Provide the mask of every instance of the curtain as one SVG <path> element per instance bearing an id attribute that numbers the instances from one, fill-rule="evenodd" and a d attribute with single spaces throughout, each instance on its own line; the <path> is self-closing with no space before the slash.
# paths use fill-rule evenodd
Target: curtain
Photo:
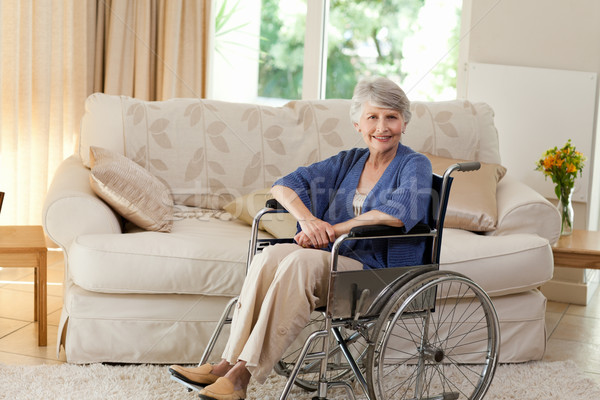
<path id="1" fill-rule="evenodd" d="M 47 188 L 59 163 L 75 152 L 78 131 L 86 97 L 95 92 L 132 96 L 147 100 L 160 100 L 175 97 L 204 97 L 210 0 L 0 0 L 0 191 L 6 192 L 0 219 L 2 225 L 41 225 L 42 207 Z"/>
<path id="2" fill-rule="evenodd" d="M 93 78 L 86 62 L 88 52 L 94 49 L 86 34 L 86 27 L 95 20 L 91 1 L 65 1 L 1 0 L 0 8 L 0 190 L 6 192 L 0 220 L 0 224 L 41 224 L 42 203 L 53 172 L 64 157 L 73 153 L 74 140 L 79 118 L 83 112 L 83 102 L 92 89 Z"/>
<path id="3" fill-rule="evenodd" d="M 96 60 L 96 90 L 111 94 L 122 94 L 146 100 L 162 100 L 175 97 L 205 97 L 205 86 L 204 82 L 206 59 L 206 42 L 208 35 L 209 0 L 106 0 L 99 3 L 96 39 L 98 52 Z"/>

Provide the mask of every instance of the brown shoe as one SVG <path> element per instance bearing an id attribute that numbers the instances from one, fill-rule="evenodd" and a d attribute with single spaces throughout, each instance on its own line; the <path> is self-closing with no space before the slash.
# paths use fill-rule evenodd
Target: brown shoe
<path id="1" fill-rule="evenodd" d="M 213 368 L 212 364 L 204 364 L 197 367 L 184 367 L 177 365 L 171 365 L 168 369 L 171 374 L 176 377 L 190 384 L 204 386 L 212 384 L 217 381 L 219 377 L 211 373 Z"/>
<path id="2" fill-rule="evenodd" d="M 204 389 L 200 391 L 199 397 L 202 399 L 213 400 L 244 400 L 246 396 L 246 389 L 235 390 L 234 385 L 228 378 L 224 377 L 220 377 L 215 383 L 205 387 Z"/>

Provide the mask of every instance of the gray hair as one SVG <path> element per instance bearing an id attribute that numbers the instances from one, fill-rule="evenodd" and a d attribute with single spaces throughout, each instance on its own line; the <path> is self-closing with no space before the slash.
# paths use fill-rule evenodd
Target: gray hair
<path id="1" fill-rule="evenodd" d="M 364 106 L 367 102 L 376 107 L 386 108 L 395 110 L 401 113 L 407 125 L 411 118 L 410 106 L 410 102 L 405 93 L 396 83 L 387 78 L 378 76 L 363 79 L 357 83 L 352 99 L 350 110 L 350 118 L 353 123 L 358 123 L 362 114 Z"/>

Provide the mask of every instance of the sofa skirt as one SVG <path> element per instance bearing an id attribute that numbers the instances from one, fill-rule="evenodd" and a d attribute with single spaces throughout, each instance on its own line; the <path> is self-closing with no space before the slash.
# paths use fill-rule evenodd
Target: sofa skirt
<path id="1" fill-rule="evenodd" d="M 63 333 L 58 345 L 63 344 L 68 362 L 79 364 L 101 362 L 168 364 L 191 364 L 198 363 L 222 313 L 230 298 L 198 295 L 131 295 L 104 294 L 86 291 L 78 287 L 73 287 L 68 292 L 63 311 L 63 319 L 59 332 Z M 522 293 L 492 297 L 500 322 L 501 338 L 499 362 L 504 363 L 522 362 L 542 359 L 546 345 L 545 319 L 546 299 L 536 288 Z M 226 327 L 212 354 L 211 361 L 219 360 L 228 335 L 228 327 Z"/>
<path id="2" fill-rule="evenodd" d="M 128 363 L 170 364 L 172 363 L 189 364 L 198 363 L 225 307 L 231 298 L 225 297 L 196 295 L 132 294 L 122 295 L 95 293 L 74 286 L 69 291 L 63 307 L 63 316 L 59 330 L 60 339 L 57 346 L 64 346 L 67 362 L 80 364 L 101 362 Z M 220 359 L 228 333 L 228 327 L 224 328 L 222 338 L 214 349 L 213 355 L 215 360 Z"/>
<path id="3" fill-rule="evenodd" d="M 545 352 L 546 346 L 546 334 L 545 313 L 547 300 L 539 290 L 534 289 L 520 293 L 511 295 L 491 297 L 500 321 L 501 343 L 499 354 L 499 363 L 514 363 L 541 360 Z"/>

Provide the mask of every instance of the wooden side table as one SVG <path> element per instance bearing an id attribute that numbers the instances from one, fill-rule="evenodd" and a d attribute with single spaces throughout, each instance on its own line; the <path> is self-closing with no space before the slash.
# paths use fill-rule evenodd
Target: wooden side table
<path id="1" fill-rule="evenodd" d="M 600 232 L 596 231 L 574 230 L 572 234 L 568 236 L 562 236 L 556 244 L 552 248 L 555 265 L 562 267 L 596 269 L 600 269 Z"/>
<path id="2" fill-rule="evenodd" d="M 38 346 L 47 346 L 47 251 L 44 232 L 41 226 L 0 226 L 0 267 L 7 268 L 34 268 L 34 320 L 38 322 Z"/>

